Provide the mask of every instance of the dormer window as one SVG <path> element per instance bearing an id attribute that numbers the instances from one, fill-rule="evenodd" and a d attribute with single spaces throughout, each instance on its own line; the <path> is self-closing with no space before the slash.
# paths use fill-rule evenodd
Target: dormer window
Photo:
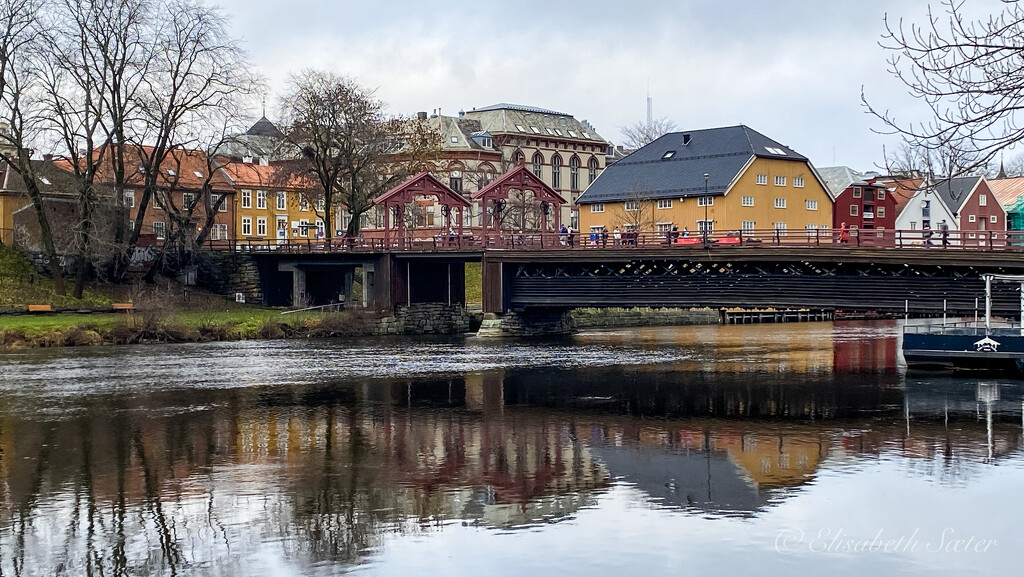
<path id="1" fill-rule="evenodd" d="M 450 139 L 451 143 L 458 143 L 459 141 L 458 137 L 456 136 L 452 136 Z"/>
<path id="2" fill-rule="evenodd" d="M 665 152 L 661 158 L 663 160 L 669 159 L 673 157 L 676 153 L 676 151 L 674 150 L 670 150 Z"/>

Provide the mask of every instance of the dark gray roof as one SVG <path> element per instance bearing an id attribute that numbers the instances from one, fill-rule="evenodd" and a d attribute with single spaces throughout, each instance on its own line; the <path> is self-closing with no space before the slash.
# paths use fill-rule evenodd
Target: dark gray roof
<path id="1" fill-rule="evenodd" d="M 251 127 L 245 134 L 255 136 L 265 136 L 284 139 L 284 134 L 268 119 L 264 116 Z"/>
<path id="2" fill-rule="evenodd" d="M 625 200 L 638 194 L 652 199 L 705 195 L 705 173 L 709 174 L 707 193 L 711 195 L 723 195 L 732 181 L 753 157 L 760 157 L 807 162 L 807 158 L 777 142 L 743 125 L 672 133 L 665 135 L 605 169 L 580 197 L 577 203 L 590 203 Z"/>
<path id="3" fill-rule="evenodd" d="M 959 213 L 960 209 L 969 197 L 971 193 L 977 185 L 982 177 L 980 176 L 968 176 L 943 180 L 939 182 L 935 185 L 934 189 L 938 197 L 952 213 Z"/>
<path id="4" fill-rule="evenodd" d="M 524 112 L 530 112 L 542 114 L 546 114 L 564 116 L 572 116 L 569 114 L 536 107 L 504 103 L 500 103 L 480 108 L 475 108 L 471 111 L 479 112 L 482 111 L 503 110 L 514 110 Z"/>

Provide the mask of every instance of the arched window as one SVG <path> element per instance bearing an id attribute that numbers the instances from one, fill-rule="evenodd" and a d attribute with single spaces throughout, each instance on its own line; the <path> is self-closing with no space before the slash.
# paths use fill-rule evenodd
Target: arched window
<path id="1" fill-rule="evenodd" d="M 560 188 L 560 175 L 561 161 L 560 156 L 554 155 L 551 160 L 551 164 L 552 178 L 551 182 L 552 188 L 556 189 Z"/>
<path id="2" fill-rule="evenodd" d="M 589 179 L 588 184 L 593 183 L 597 176 L 598 164 L 597 159 L 592 157 L 588 163 L 588 177 Z"/>
<path id="3" fill-rule="evenodd" d="M 541 154 L 538 152 L 533 155 L 533 172 L 538 178 L 542 178 L 542 170 L 543 158 Z"/>
<path id="4" fill-rule="evenodd" d="M 578 157 L 574 156 L 570 160 L 570 189 L 574 191 L 579 190 L 579 176 L 580 162 Z"/>
<path id="5" fill-rule="evenodd" d="M 517 150 L 514 156 L 514 165 L 525 164 L 525 155 L 521 150 Z"/>

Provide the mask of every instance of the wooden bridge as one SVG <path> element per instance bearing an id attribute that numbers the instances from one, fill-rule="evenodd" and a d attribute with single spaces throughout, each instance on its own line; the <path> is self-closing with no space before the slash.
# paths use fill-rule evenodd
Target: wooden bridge
<path id="1" fill-rule="evenodd" d="M 806 309 L 923 314 L 973 315 L 984 292 L 980 274 L 1024 274 L 1024 254 L 1014 233 L 992 231 L 985 233 L 951 232 L 945 245 L 937 235 L 929 239 L 919 231 L 888 231 L 882 235 L 851 235 L 847 242 L 833 234 L 764 231 L 746 235 L 723 233 L 675 238 L 669 234 L 571 238 L 558 234 L 494 234 L 487 236 L 438 234 L 414 239 L 342 239 L 329 245 L 315 241 L 284 244 L 230 244 L 211 248 L 251 254 L 259 264 L 268 305 L 326 303 L 351 294 L 352 275 L 361 270 L 364 304 L 381 310 L 427 302 L 458 304 L 465 301 L 465 262 L 482 262 L 484 312 L 567 310 L 580 307 L 686 307 Z M 995 313 L 1015 317 L 1021 308 L 1018 288 L 1001 285 L 994 297 Z"/>

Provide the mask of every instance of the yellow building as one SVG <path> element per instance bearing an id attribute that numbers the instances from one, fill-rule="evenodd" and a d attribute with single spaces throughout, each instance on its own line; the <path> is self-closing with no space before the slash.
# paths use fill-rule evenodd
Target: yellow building
<path id="1" fill-rule="evenodd" d="M 236 191 L 234 202 L 236 240 L 241 243 L 266 244 L 296 243 L 324 237 L 324 203 L 320 188 L 309 178 L 291 173 L 285 164 L 247 161 L 232 161 L 221 166 Z"/>
<path id="2" fill-rule="evenodd" d="M 649 234 L 679 231 L 679 236 L 742 231 L 744 237 L 769 238 L 773 235 L 818 234 L 829 231 L 832 221 L 833 200 L 827 187 L 807 158 L 743 125 L 730 127 L 667 134 L 605 169 L 577 200 L 580 210 L 580 229 L 583 233 L 603 227 Z"/>

